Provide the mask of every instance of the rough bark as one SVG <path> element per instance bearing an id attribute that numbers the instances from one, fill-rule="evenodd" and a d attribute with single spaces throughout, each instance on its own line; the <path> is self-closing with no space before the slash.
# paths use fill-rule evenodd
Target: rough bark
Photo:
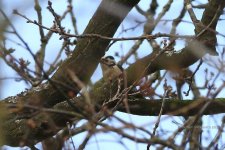
<path id="1" fill-rule="evenodd" d="M 90 78 L 97 66 L 100 58 L 104 55 L 106 48 L 110 41 L 98 38 L 84 39 L 79 40 L 73 55 L 62 64 L 49 82 L 41 85 L 40 86 L 24 92 L 14 97 L 10 97 L 0 102 L 0 106 L 5 107 L 14 104 L 33 106 L 40 108 L 39 106 L 55 108 L 59 111 L 65 109 L 62 107 L 68 105 L 64 101 L 68 98 L 67 93 L 71 91 L 76 95 L 79 90 L 75 84 L 69 79 L 68 70 L 69 70 L 76 74 L 83 83 L 87 84 Z M 61 129 L 62 129 L 66 122 L 71 120 L 71 118 L 75 118 L 84 117 L 74 113 L 68 114 L 51 112 L 50 115 L 44 111 L 33 108 L 25 107 L 21 107 L 20 113 L 16 112 L 8 112 L 2 125 L 2 129 L 5 140 L 4 144 L 13 146 L 17 146 L 21 144 L 20 142 L 23 141 L 22 145 L 32 145 L 54 135 Z M 127 77 L 128 85 L 130 85 L 139 78 L 147 74 L 149 74 L 161 69 L 170 69 L 186 67 L 194 63 L 207 53 L 202 49 L 215 47 L 216 41 L 213 39 L 209 46 L 208 41 L 216 37 L 215 33 L 210 30 L 207 30 L 195 40 L 206 46 L 196 50 L 196 41 L 192 42 L 179 53 L 175 53 L 170 56 L 166 54 L 158 55 L 157 53 L 153 53 L 139 60 L 130 66 L 127 70 Z M 120 24 L 131 8 L 137 4 L 140 0 L 103 0 L 101 4 L 89 23 L 84 33 L 94 33 L 106 36 L 112 37 Z M 166 102 L 166 106 L 164 114 L 177 115 L 193 115 L 206 101 L 204 100 L 196 102 L 190 101 L 184 101 L 168 100 Z M 131 113 L 139 115 L 157 115 L 162 103 L 160 100 L 156 101 L 143 100 L 133 101 L 131 97 L 129 103 L 131 109 Z M 211 30 L 215 29 L 220 15 L 224 7 L 225 1 L 211 0 L 205 10 L 201 21 L 204 25 L 199 27 L 202 29 L 210 23 L 219 8 L 219 10 L 218 16 L 210 26 Z M 109 98 L 109 92 L 107 88 L 110 85 L 106 85 L 101 80 L 94 85 L 92 92 L 90 92 L 91 98 L 96 107 L 101 105 L 104 100 Z M 224 99 L 217 101 L 211 101 L 212 107 L 207 107 L 205 114 L 211 114 L 223 112 L 224 108 Z M 81 109 L 85 103 L 82 97 L 78 97 L 73 100 L 74 105 Z M 126 9 L 121 9 L 120 16 L 115 16 L 113 12 L 117 15 L 118 10 L 114 8 L 118 5 L 124 5 Z M 183 107 L 190 108 L 185 106 L 192 104 L 196 106 L 190 109 L 178 111 L 177 108 Z M 27 116 L 27 112 L 30 114 L 38 112 L 35 116 Z M 126 112 L 122 105 L 119 110 Z M 202 31 L 203 30 L 196 30 L 196 35 Z M 147 66 L 148 68 L 143 74 L 143 71 Z M 73 109 L 66 108 L 69 110 L 74 111 L 74 107 Z M 215 109 L 219 107 L 221 109 Z"/>
<path id="2" fill-rule="evenodd" d="M 210 103 L 209 107 L 204 111 L 203 115 L 208 115 L 215 114 L 224 113 L 225 107 L 225 99 L 223 98 L 218 98 L 216 99 L 211 100 L 205 99 L 183 100 L 184 101 L 177 99 L 166 99 L 165 102 L 164 110 L 162 114 L 164 115 L 181 116 L 187 117 L 196 115 L 206 103 Z M 150 100 L 142 98 L 134 98 L 134 97 L 128 99 L 129 106 L 131 114 L 133 114 L 143 116 L 158 116 L 162 105 L 162 99 L 152 100 Z M 57 106 L 54 106 L 59 108 L 62 110 L 71 110 L 72 112 L 72 108 L 65 102 L 64 102 L 57 104 Z M 127 113 L 125 108 L 122 103 L 118 108 L 118 112 L 119 111 Z M 114 104 L 116 103 L 111 103 L 108 107 L 116 105 Z M 142 105 L 139 104 L 141 103 Z"/>
<path id="3" fill-rule="evenodd" d="M 86 85 L 97 66 L 101 57 L 105 54 L 105 50 L 110 41 L 99 38 L 91 38 L 89 39 L 79 39 L 76 47 L 72 56 L 65 61 L 59 68 L 57 71 L 49 81 L 35 88 L 33 88 L 18 95 L 13 97 L 9 97 L 1 101 L 1 105 L 8 104 L 25 104 L 37 106 L 51 107 L 58 103 L 70 98 L 67 96 L 69 92 L 74 92 L 75 96 L 79 90 L 75 83 L 73 83 L 67 71 L 71 71 Z M 128 13 L 140 0 L 103 0 L 90 21 L 85 30 L 83 34 L 93 33 L 105 36 L 112 37 L 121 23 Z M 26 139 L 23 144 L 27 145 L 31 145 L 48 137 L 53 135 L 62 128 L 58 128 L 53 131 L 52 130 L 48 130 L 50 126 L 45 121 L 49 119 L 38 120 L 41 118 L 34 119 L 37 126 L 30 130 L 26 123 L 27 123 L 27 119 L 17 119 L 19 114 L 14 113 L 10 113 L 3 125 L 5 140 L 5 144 L 15 146 L 19 146 L 21 139 Z M 33 113 L 28 110 L 23 109 L 22 111 L 25 116 L 28 114 Z"/>

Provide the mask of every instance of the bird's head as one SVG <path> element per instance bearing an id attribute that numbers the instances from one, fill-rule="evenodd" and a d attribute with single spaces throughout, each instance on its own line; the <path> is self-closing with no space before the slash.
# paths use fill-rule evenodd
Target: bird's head
<path id="1" fill-rule="evenodd" d="M 115 60 L 113 56 L 104 56 L 106 57 L 102 57 L 100 61 L 101 64 L 106 65 L 110 67 L 116 65 L 116 64 Z"/>

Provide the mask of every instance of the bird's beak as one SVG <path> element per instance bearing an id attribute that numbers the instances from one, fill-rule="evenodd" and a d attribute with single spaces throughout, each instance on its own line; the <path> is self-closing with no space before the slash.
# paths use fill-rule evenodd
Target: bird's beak
<path id="1" fill-rule="evenodd" d="M 104 63 L 105 62 L 105 58 L 103 56 L 100 60 L 101 63 Z"/>

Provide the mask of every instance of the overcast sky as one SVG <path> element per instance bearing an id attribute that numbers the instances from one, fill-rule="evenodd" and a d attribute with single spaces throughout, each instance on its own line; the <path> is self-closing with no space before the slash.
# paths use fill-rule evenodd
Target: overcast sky
<path id="1" fill-rule="evenodd" d="M 17 27 L 18 31 L 29 45 L 34 53 L 39 49 L 40 43 L 40 39 L 38 30 L 37 26 L 31 24 L 27 24 L 25 20 L 17 16 L 12 15 L 12 10 L 16 9 L 23 14 L 24 14 L 29 18 L 35 20 L 37 19 L 36 13 L 33 9 L 33 1 L 21 0 L 2 0 L 3 6 L 3 10 L 7 13 L 10 18 L 13 18 L 13 24 Z M 99 0 L 75 0 L 75 7 L 74 9 L 77 20 L 79 33 L 81 34 L 90 19 L 101 1 Z M 3 87 L 1 87 L 1 98 L 4 98 L 18 94 L 26 88 L 29 88 L 29 85 L 27 85 L 23 82 L 16 82 L 11 79 L 3 81 Z M 55 35 L 52 39 L 52 41 L 58 41 L 56 42 L 50 42 L 47 48 L 47 62 L 50 63 L 53 59 L 56 54 L 55 50 L 60 47 L 62 41 L 59 41 L 59 36 Z M 134 121 L 141 126 L 145 125 L 147 129 L 148 128 L 152 128 L 147 124 L 152 124 L 156 121 L 154 117 L 147 117 L 133 116 L 131 121 Z M 120 53 L 125 54 L 129 49 L 134 41 L 130 41 L 128 42 L 118 42 L 111 48 L 107 54 L 113 54 L 113 50 L 117 49 L 119 50 L 123 47 Z M 106 141 L 101 143 L 101 149 L 108 148 L 110 143 L 116 142 L 118 136 L 113 134 L 101 136 L 101 134 L 96 137 L 99 141 L 103 141 L 102 136 Z M 53 18 L 46 8 L 48 2 L 43 0 L 42 6 L 44 25 L 51 26 Z M 123 26 L 131 27 L 135 20 L 144 21 L 146 20 L 141 17 L 137 17 L 134 9 L 127 17 L 123 23 Z M 29 60 L 32 60 L 31 56 L 22 48 L 9 41 L 8 44 L 17 49 L 15 53 L 18 57 L 22 57 Z M 182 5 L 182 1 L 177 1 L 174 5 L 174 9 L 170 11 L 166 14 L 165 19 L 173 17 L 179 13 Z M 189 24 L 184 24 L 178 27 L 178 34 L 193 34 L 193 26 Z M 58 1 L 53 1 L 53 6 L 59 15 L 66 9 L 67 5 L 63 0 Z M 4 63 L 1 63 L 1 72 L 3 77 L 17 77 L 16 73 L 4 65 Z M 164 129 L 168 130 L 178 127 L 172 122 L 174 121 L 182 123 L 182 119 L 173 117 L 167 123 Z M 148 54 L 150 52 L 145 48 L 149 48 L 148 44 L 146 41 L 140 48 L 139 52 L 139 56 L 142 57 Z M 165 25 L 162 21 L 157 28 L 155 33 L 160 32 L 167 32 L 170 25 L 169 23 Z M 94 74 L 91 80 L 98 80 L 102 75 L 99 67 Z M 128 32 L 125 36 L 138 36 L 142 34 L 142 30 L 138 30 L 131 33 Z M 94 144 L 88 144 L 87 149 L 97 149 L 95 139 L 92 139 L 90 143 Z M 67 29 L 71 28 L 71 24 L 68 18 L 61 23 L 66 26 Z M 146 9 L 149 1 L 141 0 L 140 6 Z M 224 28 L 222 25 L 217 28 L 221 33 L 225 34 Z M 184 47 L 183 42 L 179 41 L 181 42 L 176 47 L 178 50 Z M 130 121 L 126 114 L 118 113 L 121 118 L 126 118 Z M 224 38 L 218 38 L 218 42 L 221 44 L 224 44 Z M 132 142 L 129 149 L 136 149 L 136 145 Z M 76 142 L 85 134 L 81 134 L 81 136 L 76 136 L 74 141 Z M 118 145 L 118 149 L 121 149 L 121 145 L 117 144 L 113 144 L 115 150 Z M 204 117 L 206 121 L 212 125 L 211 119 Z M 146 145 L 138 145 L 139 149 L 146 148 Z M 201 11 L 197 12 L 198 18 L 201 19 Z M 160 6 L 157 10 L 158 12 L 161 11 L 163 5 L 160 4 Z M 218 122 L 221 119 L 222 115 L 217 115 Z M 121 32 L 121 26 L 117 32 L 116 36 Z M 225 97 L 225 93 L 221 93 L 219 97 Z M 18 40 L 13 36 L 9 38 L 12 40 Z M 164 116 L 162 119 L 168 120 L 168 116 Z M 203 78 L 199 78 L 198 83 L 201 83 Z M 190 20 L 190 17 L 185 17 L 184 20 Z M 199 72 L 198 75 L 199 76 L 203 75 L 203 72 Z M 113 122 L 116 127 L 119 123 Z M 196 64 L 191 67 L 196 68 Z M 32 61 L 30 66 L 34 65 Z M 128 61 L 132 62 L 132 58 Z M 160 125 L 159 129 L 162 129 Z M 213 135 L 216 132 L 212 132 Z M 161 1 L 160 1 L 162 3 L 166 3 Z M 201 1 L 205 2 L 204 0 Z"/>

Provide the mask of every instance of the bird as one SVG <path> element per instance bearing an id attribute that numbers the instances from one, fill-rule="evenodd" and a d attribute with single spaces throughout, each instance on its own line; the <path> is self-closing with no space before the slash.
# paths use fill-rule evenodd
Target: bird
<path id="1" fill-rule="evenodd" d="M 125 77 L 124 70 L 121 65 L 116 64 L 116 62 L 113 56 L 106 56 L 101 58 L 100 63 L 103 75 L 103 78 L 105 82 L 109 83 L 110 87 L 110 101 L 111 101 L 115 98 L 116 100 L 117 94 L 118 96 L 121 89 L 122 81 L 124 78 Z M 113 98 L 112 100 L 112 90 L 111 88 L 114 81 L 118 80 L 116 81 L 118 81 L 118 88 L 116 93 Z"/>
<path id="2" fill-rule="evenodd" d="M 106 57 L 102 57 L 100 61 L 101 68 L 103 73 L 103 79 L 107 82 L 111 83 L 114 80 L 119 78 L 123 75 L 123 71 L 124 71 L 121 65 L 116 64 L 116 62 L 113 56 L 104 56 Z"/>

